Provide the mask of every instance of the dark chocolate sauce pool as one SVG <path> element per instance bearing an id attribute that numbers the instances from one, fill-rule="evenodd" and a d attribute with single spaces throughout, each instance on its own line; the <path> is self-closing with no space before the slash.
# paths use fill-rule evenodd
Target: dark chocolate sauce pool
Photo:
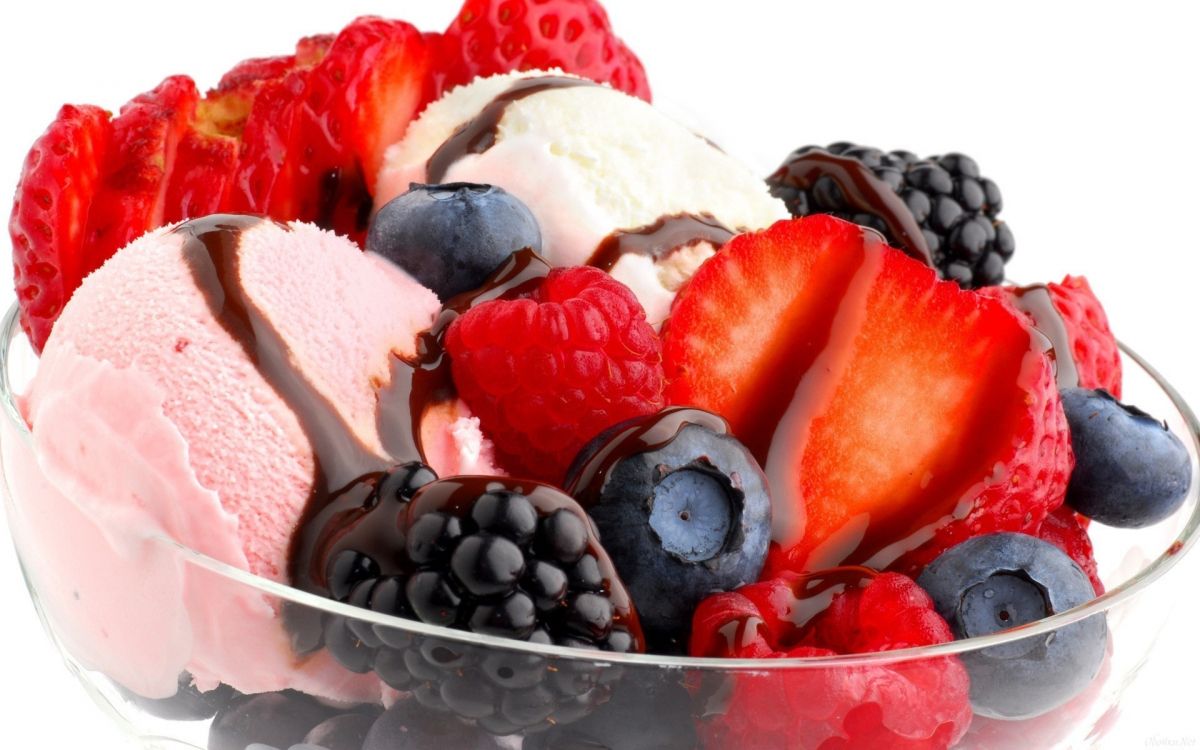
<path id="1" fill-rule="evenodd" d="M 518 80 L 484 107 L 476 116 L 459 127 L 433 154 L 427 162 L 426 182 L 434 184 L 443 182 L 451 166 L 466 155 L 484 153 L 495 144 L 500 122 L 510 105 L 523 99 L 548 90 L 600 85 L 588 80 L 562 76 L 543 76 Z"/>
<path id="2" fill-rule="evenodd" d="M 836 155 L 820 149 L 814 149 L 791 160 L 780 168 L 774 176 L 805 190 L 811 189 L 821 176 L 830 176 L 840 189 L 849 205 L 859 211 L 879 216 L 887 227 L 890 236 L 900 245 L 900 249 L 926 265 L 933 266 L 933 258 L 920 227 L 901 197 L 875 176 L 867 166 L 855 159 Z"/>
<path id="3" fill-rule="evenodd" d="M 651 225 L 640 228 L 616 231 L 602 241 L 587 264 L 611 272 L 624 255 L 637 254 L 659 260 L 676 251 L 700 242 L 706 242 L 718 249 L 734 237 L 735 233 L 709 214 L 679 214 L 663 217 Z"/>
<path id="4" fill-rule="evenodd" d="M 1060 389 L 1064 388 L 1079 387 L 1079 377 L 1068 330 L 1062 316 L 1055 307 L 1047 285 L 1040 284 L 1023 287 L 1013 290 L 1012 299 L 1017 308 L 1028 315 L 1032 320 L 1036 329 L 1048 339 L 1056 368 L 1056 380 Z"/>

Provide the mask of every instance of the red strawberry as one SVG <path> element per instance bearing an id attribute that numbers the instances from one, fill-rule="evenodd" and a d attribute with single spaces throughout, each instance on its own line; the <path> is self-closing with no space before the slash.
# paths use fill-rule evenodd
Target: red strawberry
<path id="1" fill-rule="evenodd" d="M 279 79 L 295 68 L 297 64 L 297 55 L 289 55 L 272 57 L 247 59 L 239 63 L 222 77 L 216 91 L 223 92 L 247 89 L 260 82 Z"/>
<path id="2" fill-rule="evenodd" d="M 83 242 L 88 214 L 100 176 L 111 133 L 110 114 L 96 107 L 66 105 L 28 153 L 13 205 L 9 228 L 12 241 L 16 291 L 21 310 L 21 324 L 36 350 L 40 351 L 56 319 L 88 270 L 101 263 L 89 256 L 90 248 Z"/>
<path id="3" fill-rule="evenodd" d="M 193 129 L 186 132 L 178 144 L 173 168 L 168 180 L 160 223 L 166 224 L 222 212 L 225 195 L 232 180 L 238 161 L 239 141 L 236 137 Z"/>
<path id="4" fill-rule="evenodd" d="M 585 267 L 554 270 L 531 294 L 519 299 L 485 301 L 456 320 L 446 336 L 446 350 L 451 357 L 454 382 L 465 402 L 480 419 L 485 432 L 493 439 L 500 463 L 520 475 L 553 483 L 562 482 L 568 467 L 587 442 L 607 428 L 630 418 L 656 413 L 663 405 L 660 343 L 635 297 L 627 288 L 599 269 Z"/>
<path id="5" fill-rule="evenodd" d="M 1070 507 L 1064 505 L 1046 517 L 1037 533 L 1040 538 L 1060 548 L 1080 566 L 1090 579 L 1098 596 L 1104 594 L 1105 588 L 1099 576 L 1097 562 L 1094 556 L 1094 549 L 1086 528 L 1087 519 L 1074 512 Z"/>
<path id="6" fill-rule="evenodd" d="M 651 92 L 642 64 L 614 34 L 606 12 L 597 0 L 467 0 L 445 34 L 448 73 L 447 88 L 466 83 L 475 77 L 518 71 L 555 68 L 603 83 L 650 102 Z"/>
<path id="7" fill-rule="evenodd" d="M 942 551 L 971 536 L 998 530 L 1032 531 L 1063 499 L 1072 463 L 1068 431 L 1048 358 L 1033 345 L 1026 323 L 1003 304 L 937 280 L 933 271 L 891 248 L 860 227 L 823 215 L 778 223 L 767 231 L 736 237 L 682 289 L 663 333 L 668 402 L 694 405 L 723 415 L 763 465 L 773 490 L 776 541 L 768 571 L 821 569 L 846 562 L 916 571 Z"/>
<path id="8" fill-rule="evenodd" d="M 335 38 L 322 60 L 310 71 L 296 113 L 288 147 L 288 158 L 296 172 L 294 216 L 363 241 L 372 205 L 371 194 L 386 148 L 398 141 L 432 94 L 427 85 L 434 57 L 423 35 L 410 24 L 370 17 L 356 19 Z"/>
<path id="9" fill-rule="evenodd" d="M 702 725 L 708 746 L 744 750 L 862 748 L 929 750 L 949 748 L 967 732 L 971 719 L 968 675 L 959 661 L 951 657 L 873 665 L 811 668 L 738 674 L 726 689 L 732 692 L 724 711 Z M 869 576 L 835 594 L 829 607 L 806 622 L 795 618 L 814 600 L 808 598 L 823 575 L 791 576 L 748 586 L 731 593 L 715 594 L 699 606 L 693 622 L 692 656 L 747 658 L 813 657 L 886 651 L 943 643 L 953 639 L 949 626 L 937 614 L 929 598 L 912 580 L 897 574 Z"/>
<path id="10" fill-rule="evenodd" d="M 293 170 L 290 166 L 288 148 L 299 100 L 306 86 L 307 70 L 293 70 L 281 79 L 262 82 L 255 94 L 250 114 L 243 124 L 239 160 L 226 202 L 227 210 L 237 213 L 248 213 L 268 215 L 281 221 L 296 218 Z"/>
<path id="11" fill-rule="evenodd" d="M 1048 323 L 1038 319 L 1045 314 L 1034 306 L 1035 312 L 1028 312 L 1030 305 L 1022 304 L 1031 289 L 1040 291 L 1043 286 L 1026 288 L 1000 287 L 988 288 L 984 293 L 1013 301 L 1037 325 L 1062 326 L 1071 347 L 1070 353 L 1077 372 L 1079 387 L 1091 389 L 1104 389 L 1117 398 L 1121 398 L 1122 368 L 1118 344 L 1110 328 L 1106 312 L 1085 278 L 1068 276 L 1059 284 L 1049 283 L 1044 286 L 1059 320 Z"/>
<path id="12" fill-rule="evenodd" d="M 125 105 L 114 120 L 111 143 L 106 155 L 101 181 L 91 208 L 85 240 L 93 264 L 83 271 L 88 274 L 118 250 L 148 231 L 164 224 L 164 202 L 178 147 L 190 128 L 199 99 L 195 84 L 187 76 L 174 76 L 167 79 L 155 89 L 137 97 Z"/>

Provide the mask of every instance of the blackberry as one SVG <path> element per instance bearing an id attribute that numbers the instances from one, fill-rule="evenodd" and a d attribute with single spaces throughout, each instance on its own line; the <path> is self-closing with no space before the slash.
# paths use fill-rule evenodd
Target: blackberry
<path id="1" fill-rule="evenodd" d="M 810 145 L 799 149 L 767 180 L 773 195 L 783 200 L 794 217 L 824 212 L 881 232 L 891 244 L 934 266 L 942 278 L 952 280 L 965 288 L 978 288 L 1003 283 L 1005 266 L 1014 253 L 1014 239 L 1009 226 L 997 217 L 1003 205 L 1000 190 L 993 181 L 982 176 L 975 160 L 958 152 L 921 159 L 908 151 L 884 151 L 840 141 L 825 148 Z"/>
<path id="2" fill-rule="evenodd" d="M 329 523 L 318 537 L 333 541 L 315 552 L 313 569 L 324 570 L 324 594 L 361 608 L 451 628 L 534 643 L 624 652 L 644 651 L 640 627 L 630 599 L 584 512 L 571 498 L 550 487 L 482 477 L 458 478 L 425 483 L 400 510 L 393 502 L 369 495 L 357 513 L 344 508 L 328 515 Z M 620 676 L 620 670 L 521 652 L 506 652 L 375 625 L 331 615 L 323 621 L 323 645 L 345 667 L 359 673 L 373 672 L 393 688 L 410 693 L 429 709 L 451 713 L 495 735 L 528 733 L 577 720 L 608 699 L 610 684 Z M 386 479 L 374 483 L 379 488 L 390 486 Z"/>

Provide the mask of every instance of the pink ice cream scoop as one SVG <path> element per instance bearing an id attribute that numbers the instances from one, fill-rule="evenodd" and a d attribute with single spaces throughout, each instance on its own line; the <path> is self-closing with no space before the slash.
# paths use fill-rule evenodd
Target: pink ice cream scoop
<path id="1" fill-rule="evenodd" d="M 417 334 L 430 326 L 441 305 L 435 295 L 383 259 L 361 252 L 348 241 L 305 224 L 282 225 L 249 217 L 212 217 L 153 232 L 119 253 L 80 288 L 58 322 L 23 405 L 33 438 L 33 454 L 23 457 L 12 481 L 30 498 L 14 519 L 33 548 L 20 550 L 64 645 L 85 666 L 102 671 L 129 689 L 152 699 L 174 695 L 180 673 L 189 671 L 202 691 L 223 682 L 247 694 L 291 688 L 342 701 L 379 700 L 379 681 L 342 670 L 326 653 L 298 656 L 280 619 L 281 602 L 194 564 L 172 542 L 271 581 L 287 583 L 289 544 L 315 492 L 391 463 L 398 450 L 379 423 L 378 396 L 397 373 L 396 363 L 415 353 Z M 442 474 L 495 471 L 476 423 L 460 406 L 437 409 L 422 427 L 427 461 Z"/>

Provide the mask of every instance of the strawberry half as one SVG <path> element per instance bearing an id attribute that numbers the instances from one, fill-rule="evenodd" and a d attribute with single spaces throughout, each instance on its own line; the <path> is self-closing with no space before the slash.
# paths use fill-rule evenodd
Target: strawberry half
<path id="1" fill-rule="evenodd" d="M 112 130 L 109 113 L 97 107 L 65 105 L 54 121 L 28 152 L 12 209 L 9 228 L 12 241 L 16 291 L 21 310 L 21 324 L 35 349 L 40 352 L 55 321 L 88 270 L 98 264 L 83 241 L 91 203 L 100 178 Z"/>
<path id="2" fill-rule="evenodd" d="M 663 332 L 668 403 L 694 405 L 723 415 L 762 464 L 772 487 L 776 532 L 767 572 L 817 570 L 850 562 L 914 572 L 942 551 L 971 536 L 1000 530 L 1035 531 L 1047 514 L 1062 503 L 1072 462 L 1068 432 L 1049 359 L 1035 343 L 1027 323 L 1002 303 L 937 280 L 933 271 L 882 243 L 877 234 L 832 217 L 816 216 L 781 222 L 763 232 L 737 236 L 682 289 Z"/>
<path id="3" fill-rule="evenodd" d="M 615 35 L 606 12 L 597 0 L 467 0 L 443 36 L 447 70 L 445 88 L 467 83 L 475 77 L 518 71 L 556 68 L 603 83 L 647 101 L 651 101 L 651 92 L 642 63 Z"/>
<path id="4" fill-rule="evenodd" d="M 294 216 L 285 217 L 310 221 L 361 242 L 364 238 L 372 206 L 371 192 L 386 149 L 398 140 L 432 95 L 428 85 L 434 55 L 422 34 L 409 23 L 365 16 L 354 21 L 336 36 L 323 59 L 310 71 L 296 111 L 288 151 L 296 175 Z"/>
<path id="5" fill-rule="evenodd" d="M 92 264 L 83 269 L 85 276 L 123 247 L 148 231 L 164 224 L 166 196 L 179 145 L 190 128 L 200 97 L 193 81 L 184 75 L 166 78 L 156 89 L 137 97 L 124 106 L 113 122 L 111 143 L 108 149 L 100 183 L 90 213 L 85 241 Z"/>

